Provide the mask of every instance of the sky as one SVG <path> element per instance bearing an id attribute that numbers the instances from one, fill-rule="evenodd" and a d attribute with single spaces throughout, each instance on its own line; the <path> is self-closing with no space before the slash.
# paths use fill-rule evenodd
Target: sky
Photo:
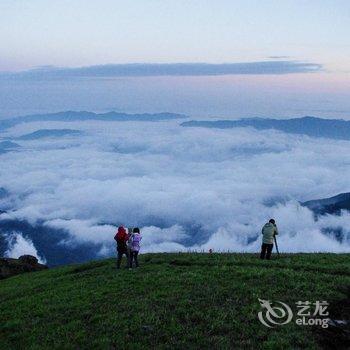
<path id="1" fill-rule="evenodd" d="M 338 118 L 350 119 L 350 25 L 350 2 L 345 0 L 242 1 L 150 0 L 128 1 L 98 0 L 1 0 L 0 8 L 0 118 L 39 112 L 49 112 L 70 109 L 85 109 L 97 111 L 118 110 L 129 112 L 155 112 L 164 111 L 185 113 L 194 116 L 223 116 L 227 117 L 264 116 L 284 117 L 308 114 Z M 175 63 L 186 64 L 180 66 L 166 65 Z M 129 65 L 139 63 L 137 67 Z"/>
<path id="2" fill-rule="evenodd" d="M 105 0 L 0 0 L 0 120 L 28 114 L 66 111 L 120 112 L 137 113 L 171 112 L 185 114 L 191 119 L 263 117 L 283 118 L 309 116 L 350 119 L 350 0 L 137 0 L 131 1 Z M 314 138 L 268 130 L 240 129 L 226 130 L 180 127 L 179 121 L 145 122 L 41 122 L 20 123 L 0 133 L 0 140 L 15 142 L 14 148 L 1 153 L 0 184 L 5 194 L 0 197 L 0 209 L 8 212 L 0 216 L 0 221 L 10 218 L 69 232 L 73 242 L 102 242 L 108 251 L 115 227 L 110 224 L 140 225 L 144 235 L 144 251 L 184 250 L 188 248 L 245 251 L 258 251 L 261 225 L 270 217 L 275 217 L 281 230 L 281 249 L 285 251 L 350 251 L 349 212 L 339 216 L 326 215 L 316 221 L 311 211 L 299 205 L 299 201 L 327 197 L 349 191 L 349 178 L 338 175 L 349 173 L 350 157 L 348 141 Z M 23 135 L 43 129 L 67 129 L 80 130 L 80 135 L 34 140 L 20 139 Z M 36 252 L 37 245 L 19 233 L 11 232 L 8 255 L 13 256 L 23 251 Z M 343 230 L 342 240 L 326 233 L 329 227 Z"/>

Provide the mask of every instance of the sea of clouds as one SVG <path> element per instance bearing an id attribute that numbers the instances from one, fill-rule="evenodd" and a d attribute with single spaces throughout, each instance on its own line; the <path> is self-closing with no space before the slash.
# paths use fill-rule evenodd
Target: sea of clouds
<path id="1" fill-rule="evenodd" d="M 181 127 L 178 120 L 157 122 L 36 122 L 19 124 L 1 133 L 2 138 L 8 138 L 20 145 L 16 150 L 1 154 L 0 185 L 9 194 L 0 199 L 0 209 L 7 211 L 0 216 L 0 220 L 11 219 L 25 220 L 34 225 L 38 224 L 68 232 L 69 236 L 56 243 L 68 247 L 88 242 L 102 244 L 95 256 L 108 256 L 114 252 L 113 238 L 117 225 L 141 226 L 143 235 L 142 252 L 185 251 L 189 250 L 240 251 L 255 252 L 261 244 L 261 227 L 271 217 L 275 218 L 280 232 L 279 239 L 280 250 L 286 252 L 312 252 L 317 251 L 350 252 L 350 214 L 346 211 L 339 216 L 325 215 L 317 220 L 309 209 L 300 205 L 298 201 L 328 197 L 349 190 L 350 142 L 287 134 L 273 130 L 259 131 L 250 128 L 218 129 Z M 15 140 L 20 136 L 40 129 L 71 129 L 83 131 L 80 135 L 32 140 Z M 9 246 L 7 256 L 36 251 L 34 245 L 19 232 L 14 232 L 15 238 Z M 343 230 L 341 239 L 334 234 L 324 232 L 327 228 Z"/>

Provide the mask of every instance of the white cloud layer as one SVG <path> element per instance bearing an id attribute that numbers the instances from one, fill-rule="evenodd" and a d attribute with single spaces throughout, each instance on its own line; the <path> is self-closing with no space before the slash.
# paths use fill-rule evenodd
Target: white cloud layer
<path id="1" fill-rule="evenodd" d="M 9 215 L 35 223 L 40 221 L 49 226 L 69 231 L 73 239 L 61 243 L 66 245 L 82 242 L 103 243 L 102 255 L 113 250 L 114 225 L 143 226 L 143 251 L 176 251 L 189 249 L 231 251 L 255 251 L 259 249 L 261 226 L 271 217 L 275 218 L 280 230 L 279 243 L 281 252 L 316 251 L 350 252 L 350 214 L 344 212 L 342 216 L 326 216 L 316 221 L 309 210 L 300 206 L 297 201 L 326 197 L 350 190 L 348 177 L 350 162 L 349 142 L 290 135 L 275 131 L 257 131 L 249 128 L 224 130 L 180 127 L 177 121 L 151 122 L 102 122 L 90 121 L 66 123 L 57 122 L 33 123 L 18 125 L 6 131 L 2 136 L 15 137 L 40 129 L 78 129 L 84 131 L 83 135 L 18 142 L 22 147 L 19 151 L 1 154 L 0 186 L 5 188 L 11 195 L 0 200 L 0 207 L 10 211 Z M 328 227 L 343 228 L 342 242 L 323 232 Z"/>
<path id="2" fill-rule="evenodd" d="M 28 254 L 34 256 L 38 258 L 39 263 L 44 264 L 46 264 L 46 259 L 43 257 L 39 256 L 37 251 L 33 243 L 30 239 L 26 238 L 24 238 L 21 234 L 17 232 L 18 233 L 15 232 L 8 237 L 8 248 L 6 252 L 5 253 L 5 257 L 15 258 L 19 258 L 22 255 L 26 255 Z"/>

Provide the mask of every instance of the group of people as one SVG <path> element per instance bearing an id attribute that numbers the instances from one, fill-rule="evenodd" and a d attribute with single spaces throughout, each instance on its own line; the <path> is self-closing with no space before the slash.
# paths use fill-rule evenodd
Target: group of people
<path id="1" fill-rule="evenodd" d="M 139 227 L 132 228 L 128 228 L 128 233 L 123 226 L 119 226 L 114 238 L 117 243 L 117 269 L 120 269 L 122 258 L 124 254 L 127 259 L 127 266 L 131 270 L 135 264 L 136 269 L 138 266 L 139 268 L 138 255 L 140 249 L 140 245 L 142 238 Z"/>
<path id="2" fill-rule="evenodd" d="M 123 226 L 120 226 L 114 238 L 117 243 L 117 269 L 120 269 L 122 258 L 124 254 L 127 259 L 127 268 L 132 269 L 134 265 L 139 268 L 138 255 L 140 248 L 140 243 L 142 238 L 139 227 L 132 228 L 128 228 L 128 233 Z M 262 259 L 270 259 L 276 234 L 278 236 L 278 230 L 274 219 L 270 219 L 262 228 L 262 243 L 260 257 Z"/>

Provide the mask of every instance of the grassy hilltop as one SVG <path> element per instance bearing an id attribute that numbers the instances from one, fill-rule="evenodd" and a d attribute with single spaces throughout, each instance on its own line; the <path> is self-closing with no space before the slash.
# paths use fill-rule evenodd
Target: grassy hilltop
<path id="1" fill-rule="evenodd" d="M 345 333 L 309 326 L 297 326 L 294 322 L 271 329 L 258 322 L 257 314 L 261 309 L 258 298 L 285 302 L 295 310 L 295 301 L 306 301 L 327 300 L 330 304 L 331 317 L 349 320 L 350 254 L 291 254 L 269 261 L 260 261 L 254 254 L 208 254 L 184 253 L 179 254 L 147 254 L 140 257 L 141 268 L 131 271 L 124 269 L 116 271 L 113 259 L 97 261 L 81 265 L 74 265 L 21 275 L 0 281 L 0 349 L 135 349 L 148 348 L 173 349 L 287 349 L 331 347 L 339 349 L 346 347 L 348 339 Z"/>

